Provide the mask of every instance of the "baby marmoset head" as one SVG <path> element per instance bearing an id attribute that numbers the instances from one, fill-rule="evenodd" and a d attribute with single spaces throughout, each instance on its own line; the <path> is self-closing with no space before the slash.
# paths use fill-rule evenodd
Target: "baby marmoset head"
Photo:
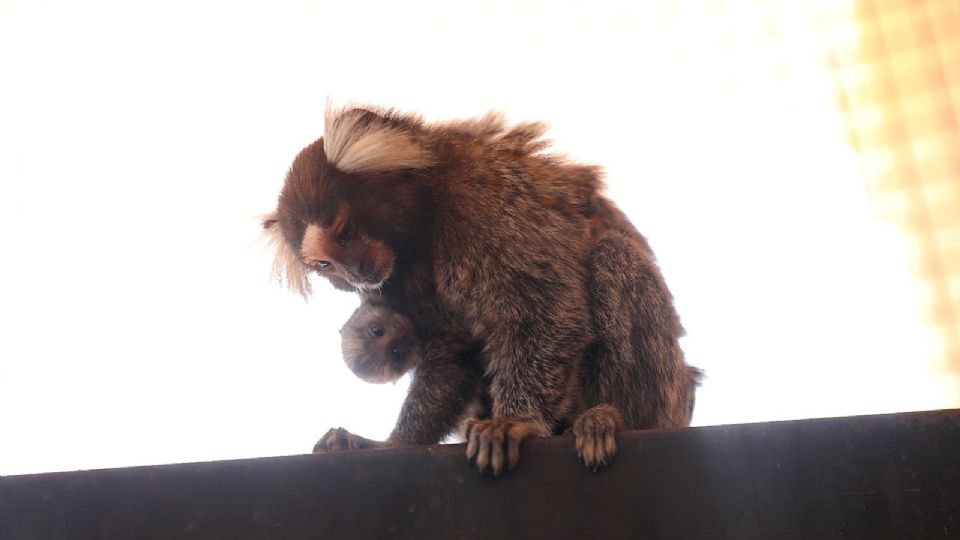
<path id="1" fill-rule="evenodd" d="M 342 348 L 344 360 L 353 373 L 365 381 L 377 384 L 396 381 L 417 365 L 422 354 L 422 347 L 414 325 L 407 316 L 387 307 L 377 306 L 364 302 L 353 314 L 341 329 Z"/>

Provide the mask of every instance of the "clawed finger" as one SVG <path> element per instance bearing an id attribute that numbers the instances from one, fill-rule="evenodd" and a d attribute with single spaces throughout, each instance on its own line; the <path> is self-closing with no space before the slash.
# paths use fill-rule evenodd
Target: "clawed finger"
<path id="1" fill-rule="evenodd" d="M 477 423 L 475 420 L 468 420 L 466 427 L 466 431 L 465 435 L 467 443 L 466 450 L 466 456 L 468 460 L 472 461 L 477 454 L 479 444 L 475 434 L 475 430 Z"/>
<path id="2" fill-rule="evenodd" d="M 514 468 L 519 460 L 521 441 L 532 431 L 528 424 L 497 420 L 474 420 L 467 423 L 466 430 L 467 443 L 466 456 L 477 468 L 481 472 L 489 471 L 495 475 L 499 475 L 505 470 Z"/>
<path id="3" fill-rule="evenodd" d="M 504 462 L 504 435 L 502 429 L 494 429 L 491 435 L 491 441 L 490 448 L 491 453 L 490 466 L 494 475 L 498 475 L 502 470 Z"/>
<path id="4" fill-rule="evenodd" d="M 476 438 L 478 439 L 478 452 L 476 458 L 475 464 L 481 472 L 485 470 L 489 462 L 490 454 L 490 441 L 487 435 L 488 428 L 482 428 L 477 430 Z"/>
<path id="5" fill-rule="evenodd" d="M 516 437 L 508 437 L 508 465 L 510 470 L 515 468 L 519 460 L 519 451 L 521 439 Z"/>

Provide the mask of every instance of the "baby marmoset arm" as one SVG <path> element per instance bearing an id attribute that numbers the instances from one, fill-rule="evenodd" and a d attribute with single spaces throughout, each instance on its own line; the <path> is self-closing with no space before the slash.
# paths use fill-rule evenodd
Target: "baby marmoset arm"
<path id="1" fill-rule="evenodd" d="M 424 357 L 416 369 L 412 378 L 408 395 L 403 404 L 394 429 L 388 439 L 403 444 L 435 444 L 456 431 L 466 415 L 480 414 L 479 405 L 483 400 L 484 386 L 483 369 L 476 357 L 477 351 L 463 348 L 460 342 L 453 344 L 454 350 L 449 349 L 450 345 L 441 338 L 432 340 L 427 344 Z"/>

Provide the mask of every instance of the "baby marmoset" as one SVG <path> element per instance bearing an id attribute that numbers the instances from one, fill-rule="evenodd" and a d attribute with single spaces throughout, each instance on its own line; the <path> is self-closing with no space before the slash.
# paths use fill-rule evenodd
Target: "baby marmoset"
<path id="1" fill-rule="evenodd" d="M 340 330 L 343 359 L 348 368 L 360 379 L 375 384 L 393 382 L 415 369 L 410 391 L 417 396 L 415 400 L 408 399 L 405 404 L 416 403 L 416 410 L 405 407 L 402 411 L 391 439 L 383 442 L 366 439 L 339 428 L 330 430 L 315 445 L 314 452 L 333 452 L 342 450 L 415 444 L 437 443 L 453 433 L 463 437 L 467 419 L 489 418 L 492 405 L 479 356 L 479 347 L 462 334 L 451 333 L 450 328 L 434 329 L 429 332 L 419 332 L 411 319 L 391 306 L 379 303 L 380 295 L 362 295 L 362 302 Z M 456 356 L 457 362 L 445 361 Z"/>
<path id="2" fill-rule="evenodd" d="M 356 376 L 365 381 L 377 384 L 396 381 L 416 366 L 422 356 L 422 346 L 412 321 L 403 314 L 384 306 L 378 306 L 365 302 L 357 308 L 340 330 L 343 358 L 347 366 Z"/>
<path id="3" fill-rule="evenodd" d="M 497 469 L 516 463 L 518 445 L 525 437 L 549 435 L 575 411 L 570 391 L 584 372 L 583 394 L 619 409 L 627 426 L 662 427 L 683 421 L 676 411 L 688 374 L 677 340 L 681 332 L 670 297 L 648 248 L 615 220 L 616 215 L 598 195 L 601 186 L 599 170 L 543 153 L 542 127 L 533 123 L 510 127 L 499 117 L 430 124 L 415 116 L 388 111 L 354 108 L 328 112 L 324 136 L 302 150 L 289 169 L 274 212 L 263 222 L 277 249 L 275 269 L 293 290 L 309 297 L 313 272 L 344 291 L 373 291 L 411 319 L 422 335 L 423 357 L 387 445 L 433 444 L 449 432 L 459 416 L 435 404 L 467 401 L 480 374 L 489 379 L 491 418 L 474 421 L 466 438 L 477 467 Z M 645 396 L 632 408 L 616 404 L 631 392 Z M 631 265 L 631 278 L 617 276 L 623 262 Z M 591 266 L 613 270 L 589 275 Z M 621 243 L 632 248 L 631 256 L 623 255 Z M 338 444 L 322 444 L 322 450 L 337 450 Z M 598 341 L 594 334 L 612 332 Z M 619 343 L 632 344 L 624 353 Z"/>
<path id="4" fill-rule="evenodd" d="M 389 307 L 363 301 L 340 330 L 343 359 L 348 368 L 360 379 L 375 384 L 395 382 L 419 365 L 423 357 L 423 346 L 414 323 L 403 314 Z M 457 423 L 456 433 L 463 438 L 466 419 L 488 417 L 491 404 L 481 374 L 477 369 L 477 379 L 472 393 L 464 396 L 462 401 L 450 403 L 435 403 L 439 407 L 446 409 L 463 409 L 454 411 L 460 414 L 461 421 Z M 446 384 L 441 379 L 435 384 Z"/>

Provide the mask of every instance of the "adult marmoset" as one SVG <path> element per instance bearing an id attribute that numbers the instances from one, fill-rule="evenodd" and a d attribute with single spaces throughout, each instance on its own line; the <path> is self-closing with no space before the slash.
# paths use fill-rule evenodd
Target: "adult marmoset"
<path id="1" fill-rule="evenodd" d="M 436 442 L 456 421 L 455 415 L 440 420 L 419 418 L 432 407 L 422 405 L 460 399 L 478 361 L 489 382 L 492 418 L 474 421 L 468 436 L 468 448 L 478 468 L 496 471 L 516 463 L 522 438 L 548 435 L 574 413 L 581 381 L 579 367 L 588 356 L 596 366 L 618 361 L 618 355 L 603 355 L 589 349 L 594 340 L 594 314 L 609 302 L 591 302 L 587 270 L 591 254 L 603 239 L 596 233 L 600 182 L 598 170 L 544 154 L 540 126 L 526 123 L 509 129 L 498 116 L 429 125 L 413 115 L 355 108 L 328 112 L 324 137 L 307 146 L 295 159 L 286 178 L 274 213 L 263 222 L 277 245 L 276 269 L 294 291 L 310 295 L 309 272 L 318 273 L 339 289 L 377 292 L 387 303 L 400 307 L 422 333 L 425 354 L 388 444 L 422 444 Z M 656 312 L 656 322 L 643 330 L 663 334 L 630 341 L 654 345 L 646 356 L 652 363 L 643 385 L 655 387 L 660 374 L 667 385 L 680 385 L 684 366 L 676 341 L 680 327 Z M 644 290 L 658 294 L 662 280 L 646 246 L 638 252 L 649 271 Z M 652 306 L 672 305 L 668 294 L 651 302 Z M 479 355 L 466 344 L 479 343 Z M 439 378 L 447 384 L 433 387 Z"/>

